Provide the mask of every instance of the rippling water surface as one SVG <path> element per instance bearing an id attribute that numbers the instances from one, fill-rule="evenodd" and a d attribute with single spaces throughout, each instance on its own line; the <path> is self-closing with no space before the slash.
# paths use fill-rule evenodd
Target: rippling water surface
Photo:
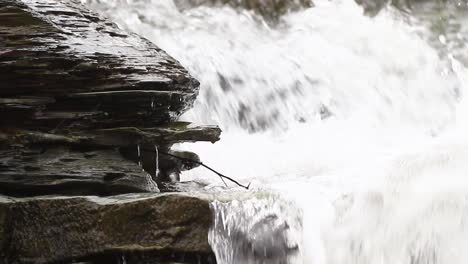
<path id="1" fill-rule="evenodd" d="M 442 4 L 437 1 L 412 6 L 412 10 L 387 7 L 373 17 L 363 15 L 362 8 L 351 0 L 315 1 L 314 7 L 286 14 L 272 24 L 251 11 L 222 6 L 203 5 L 181 11 L 172 0 L 102 0 L 89 3 L 94 9 L 112 18 L 122 26 L 147 37 L 180 61 L 202 83 L 200 95 L 193 109 L 182 118 L 204 124 L 218 124 L 224 131 L 221 141 L 215 144 L 197 144 L 181 146 L 199 153 L 204 162 L 241 182 L 252 183 L 252 198 L 215 203 L 216 221 L 209 238 L 219 263 L 231 264 L 244 263 L 404 264 L 468 263 L 468 106 L 465 96 L 468 77 L 466 48 L 468 28 L 467 4 L 461 0 Z M 223 190 L 222 182 L 203 169 L 197 169 L 183 175 L 183 180 L 207 181 L 210 190 L 240 192 L 236 189 Z"/>

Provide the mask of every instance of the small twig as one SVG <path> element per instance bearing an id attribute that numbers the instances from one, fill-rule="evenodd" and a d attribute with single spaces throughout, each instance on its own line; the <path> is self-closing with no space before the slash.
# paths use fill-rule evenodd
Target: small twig
<path id="1" fill-rule="evenodd" d="M 228 187 L 228 186 L 223 177 L 220 176 L 220 178 L 226 187 Z M 218 173 L 218 175 L 219 175 L 219 174 Z"/>
<path id="2" fill-rule="evenodd" d="M 186 161 L 194 163 L 204 167 L 218 175 L 226 186 L 227 188 L 227 185 L 224 179 L 227 179 L 232 182 L 238 185 L 239 186 L 244 188 L 248 190 L 250 186 L 250 182 L 247 186 L 243 185 L 235 180 L 218 172 L 215 170 L 199 161 L 188 158 L 181 157 L 168 153 L 159 151 L 159 153 L 164 155 L 168 156 L 184 161 Z"/>
<path id="3" fill-rule="evenodd" d="M 55 128 L 50 131 L 51 134 L 55 134 L 55 133 L 66 120 L 67 119 L 62 119 Z"/>

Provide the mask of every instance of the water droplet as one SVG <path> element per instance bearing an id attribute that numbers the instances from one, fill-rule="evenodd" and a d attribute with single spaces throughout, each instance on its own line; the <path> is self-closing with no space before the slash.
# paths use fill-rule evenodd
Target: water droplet
<path id="1" fill-rule="evenodd" d="M 447 42 L 446 37 L 443 35 L 439 35 L 439 37 L 438 37 L 440 42 L 445 45 Z"/>
<path id="2" fill-rule="evenodd" d="M 138 143 L 137 148 L 138 161 L 138 165 L 141 167 L 142 166 L 141 157 L 140 145 Z"/>
<path id="3" fill-rule="evenodd" d="M 154 148 L 155 146 L 155 178 L 157 178 L 159 173 L 159 154 L 157 146 L 155 144 Z"/>

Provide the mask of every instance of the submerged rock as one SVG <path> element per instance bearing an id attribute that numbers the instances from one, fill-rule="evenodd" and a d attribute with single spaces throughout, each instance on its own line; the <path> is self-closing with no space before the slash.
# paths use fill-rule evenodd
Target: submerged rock
<path id="1" fill-rule="evenodd" d="M 287 263 L 288 261 L 289 255 L 295 254 L 298 250 L 298 245 L 289 245 L 288 240 L 288 234 L 289 226 L 286 221 L 282 220 L 281 221 L 277 215 L 272 214 L 264 217 L 254 224 L 248 232 L 243 232 L 237 229 L 233 234 L 233 239 L 244 242 L 239 244 L 241 248 L 237 249 L 240 254 L 240 257 L 254 262 L 265 263 Z"/>
<path id="2" fill-rule="evenodd" d="M 429 3 L 431 2 L 440 4 L 445 3 L 452 2 L 449 0 L 355 0 L 358 4 L 362 6 L 366 14 L 373 16 L 377 14 L 385 7 L 390 5 L 397 8 L 401 10 L 411 10 L 419 4 L 424 3 Z M 459 5 L 462 6 L 460 1 L 456 0 L 457 1 L 453 1 L 455 5 Z"/>
<path id="3" fill-rule="evenodd" d="M 106 198 L 90 197 L 48 197 L 32 199 L 13 199 L 4 197 L 0 199 L 0 242 L 4 263 L 62 263 L 79 262 L 104 263 L 121 263 L 122 258 L 127 263 L 166 263 L 171 262 L 194 263 L 215 263 L 207 237 L 212 218 L 208 199 L 191 196 L 175 194 L 152 194 L 150 195 L 125 195 Z"/>
<path id="4" fill-rule="evenodd" d="M 242 8 L 253 11 L 264 17 L 269 20 L 276 20 L 282 15 L 288 12 L 292 11 L 296 11 L 303 8 L 307 8 L 312 6 L 313 4 L 311 0 L 175 0 L 176 5 L 181 9 L 191 8 L 203 5 L 228 5 L 235 8 Z"/>
<path id="5" fill-rule="evenodd" d="M 216 202 L 212 204 L 215 217 L 213 226 L 210 231 L 210 242 L 217 257 L 219 262 L 233 264 L 237 263 L 252 264 L 277 264 L 296 263 L 301 252 L 300 245 L 301 241 L 299 235 L 302 230 L 302 223 L 297 212 L 290 210 L 295 207 L 290 204 L 281 204 L 284 202 L 279 200 L 278 199 L 253 199 L 223 203 Z"/>

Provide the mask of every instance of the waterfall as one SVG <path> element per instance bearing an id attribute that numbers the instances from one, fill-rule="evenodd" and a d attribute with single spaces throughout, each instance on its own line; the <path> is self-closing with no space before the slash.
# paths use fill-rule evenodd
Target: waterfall
<path id="1" fill-rule="evenodd" d="M 388 6 L 374 17 L 365 16 L 361 7 L 352 0 L 316 0 L 313 7 L 284 14 L 274 24 L 252 11 L 220 5 L 203 5 L 179 10 L 172 0 L 143 0 L 111 1 L 102 0 L 89 2 L 93 8 L 111 17 L 120 25 L 148 38 L 177 59 L 201 82 L 201 90 L 195 106 L 183 118 L 203 124 L 218 124 L 224 131 L 221 141 L 215 144 L 189 144 L 182 146 L 198 153 L 204 161 L 240 181 L 252 182 L 252 198 L 230 202 L 212 204 L 217 218 L 209 239 L 220 264 L 250 263 L 405 264 L 467 263 L 468 225 L 468 137 L 468 105 L 464 96 L 468 78 L 465 55 L 467 16 L 465 2 L 447 3 L 445 8 L 419 8 L 413 13 Z M 216 191 L 219 183 L 204 171 L 196 169 L 182 175 L 182 180 L 206 181 Z"/>

